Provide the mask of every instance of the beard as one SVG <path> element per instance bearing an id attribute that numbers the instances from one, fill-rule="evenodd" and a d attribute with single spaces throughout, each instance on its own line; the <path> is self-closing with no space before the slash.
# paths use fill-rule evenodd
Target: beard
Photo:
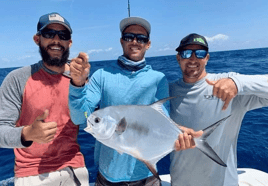
<path id="1" fill-rule="evenodd" d="M 65 65 L 68 60 L 69 56 L 69 49 L 68 47 L 65 51 L 65 48 L 62 46 L 58 46 L 62 48 L 63 48 L 64 51 L 61 57 L 58 57 L 52 58 L 44 47 L 39 44 L 39 51 L 43 61 L 49 66 L 63 67 L 61 66 Z M 48 47 L 47 45 L 47 48 L 52 46 L 53 45 L 49 45 Z"/>

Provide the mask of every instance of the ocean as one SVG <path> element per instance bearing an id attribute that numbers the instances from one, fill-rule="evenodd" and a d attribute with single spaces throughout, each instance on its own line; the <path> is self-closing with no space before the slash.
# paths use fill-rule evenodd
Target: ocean
<path id="1" fill-rule="evenodd" d="M 268 108 L 263 108 L 251 111 L 250 111 L 245 115 L 239 135 L 237 147 L 238 168 L 252 168 L 267 172 L 268 172 Z M 268 70 L 268 48 L 262 48 L 258 49 L 252 49 L 216 52 L 210 52 L 210 59 L 207 66 L 207 73 L 236 72 L 243 74 L 267 74 Z M 153 69 L 161 71 L 166 74 L 169 82 L 173 81 L 181 77 L 181 72 L 177 63 L 175 54 L 170 56 L 152 57 L 146 58 L 147 63 L 151 65 Z M 14 185 L 13 179 L 14 177 L 14 154 L 12 149 L 8 149 L 0 148 L 0 186 L 10 186 Z M 90 182 L 95 181 L 97 169 L 94 164 L 93 155 L 95 139 L 91 135 L 81 130 L 78 137 L 78 143 L 80 144 L 81 150 L 85 157 L 85 161 L 90 175 Z M 167 156 L 158 163 L 158 169 L 160 174 L 169 174 L 169 157 Z M 105 61 L 93 62 L 91 64 L 91 74 L 98 69 L 108 65 L 115 60 L 109 60 Z M 3 80 L 8 73 L 17 68 L 2 68 L 0 71 L 0 86 Z"/>

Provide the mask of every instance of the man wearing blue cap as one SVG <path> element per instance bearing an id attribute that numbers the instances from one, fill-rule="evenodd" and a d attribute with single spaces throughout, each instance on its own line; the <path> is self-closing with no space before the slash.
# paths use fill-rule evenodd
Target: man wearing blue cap
<path id="1" fill-rule="evenodd" d="M 121 38 L 120 40 L 123 50 L 123 55 L 118 58 L 117 62 L 108 67 L 97 70 L 91 77 L 88 84 L 86 83 L 89 72 L 90 66 L 86 61 L 78 58 L 71 62 L 70 70 L 72 78 L 69 91 L 69 105 L 71 113 L 71 117 L 75 124 L 82 124 L 86 123 L 86 119 L 84 113 L 88 115 L 94 111 L 96 107 L 102 108 L 113 105 L 148 105 L 153 103 L 158 100 L 168 97 L 168 83 L 164 74 L 153 70 L 151 66 L 147 65 L 144 57 L 146 52 L 149 48 L 151 43 L 150 38 L 151 27 L 148 21 L 142 18 L 136 17 L 124 18 L 120 23 Z M 153 175 L 143 162 L 127 154 L 121 154 L 114 150 L 96 141 L 95 150 L 95 161 L 99 167 L 99 171 L 96 182 L 96 186 L 124 185 L 141 186 L 157 186 L 161 184 L 159 179 Z M 179 150 L 193 147 L 190 142 L 190 137 L 185 132 L 185 142 L 182 134 L 177 142 L 180 142 L 180 146 L 177 146 Z M 191 131 L 190 133 L 194 136 L 203 134 Z M 169 110 L 166 104 L 166 110 Z M 185 127 L 184 131 L 188 131 Z"/>
<path id="2" fill-rule="evenodd" d="M 208 51 L 209 49 L 206 38 L 198 34 L 192 33 L 182 39 L 179 46 L 176 50 L 178 52 L 176 57 L 181 69 L 183 77 L 170 84 L 170 96 L 179 96 L 170 101 L 170 117 L 177 123 L 183 123 L 184 126 L 199 130 L 206 128 L 213 123 L 227 116 L 230 116 L 207 139 L 209 144 L 228 166 L 226 167 L 220 166 L 207 157 L 196 148 L 188 151 L 172 152 L 171 159 L 170 173 L 172 186 L 238 186 L 237 163 L 236 151 L 238 135 L 244 115 L 251 110 L 263 107 L 268 106 L 268 77 L 265 75 L 244 75 L 231 72 L 225 73 L 212 74 L 206 72 L 206 66 L 210 56 Z"/>
<path id="3" fill-rule="evenodd" d="M 12 71 L 5 79 L 0 90 L 0 146 L 4 148 L 14 148 L 15 158 L 15 186 L 56 186 L 60 185 L 71 186 L 81 185 L 85 186 L 89 186 L 88 172 L 85 166 L 84 158 L 77 142 L 77 135 L 79 131 L 79 127 L 73 124 L 70 118 L 68 106 L 68 89 L 70 80 L 66 71 L 70 71 L 67 63 L 69 55 L 69 49 L 72 44 L 71 36 L 72 30 L 68 21 L 58 13 L 50 13 L 40 17 L 37 27 L 37 34 L 33 36 L 34 41 L 39 47 L 42 60 L 35 64 Z"/>

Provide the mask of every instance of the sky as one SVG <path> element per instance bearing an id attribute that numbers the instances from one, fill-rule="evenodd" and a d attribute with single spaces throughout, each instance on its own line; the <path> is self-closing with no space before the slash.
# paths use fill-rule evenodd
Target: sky
<path id="1" fill-rule="evenodd" d="M 120 37 L 119 24 L 122 19 L 128 17 L 128 0 L 22 0 L 0 0 L 0 52 L 0 68 L 17 67 L 30 65 L 37 62 L 41 59 L 38 46 L 33 42 L 33 35 L 36 34 L 37 24 L 39 17 L 45 14 L 53 12 L 57 12 L 67 19 L 70 23 L 73 31 L 72 38 L 73 42 L 70 52 L 70 58 L 76 57 L 81 52 L 86 52 L 89 56 L 90 62 L 117 59 L 119 55 L 122 55 L 122 48 L 120 44 Z M 175 49 L 179 44 L 181 39 L 191 33 L 197 33 L 206 37 L 209 45 L 210 52 L 268 47 L 268 0 L 203 0 L 130 0 L 130 15 L 144 18 L 150 22 L 151 26 L 151 47 L 146 53 L 146 57 L 172 55 L 176 54 Z"/>

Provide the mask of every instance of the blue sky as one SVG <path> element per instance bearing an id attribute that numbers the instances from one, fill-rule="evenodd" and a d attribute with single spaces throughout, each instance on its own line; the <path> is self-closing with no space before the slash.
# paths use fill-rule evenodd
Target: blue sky
<path id="1" fill-rule="evenodd" d="M 145 18 L 150 22 L 152 27 L 151 38 L 152 45 L 145 55 L 148 57 L 154 56 L 175 55 L 174 49 L 178 46 L 181 39 L 190 33 L 198 33 L 207 37 L 211 51 L 220 51 L 242 49 L 268 47 L 268 0 L 223 0 L 225 1 L 205 0 L 201 1 L 195 0 L 130 0 L 131 16 L 137 16 Z M 127 0 L 16 0 L 2 0 L 0 3 L 1 7 L 0 16 L 1 16 L 0 23 L 1 27 L 0 32 L 0 68 L 24 66 L 32 64 L 41 59 L 39 54 L 38 47 L 33 41 L 33 36 L 36 32 L 36 27 L 39 17 L 44 14 L 52 12 L 58 12 L 68 20 L 71 24 L 73 31 L 72 37 L 73 41 L 70 57 L 74 57 L 81 51 L 88 53 L 91 62 L 96 61 L 115 59 L 122 54 L 122 49 L 119 41 L 120 37 L 119 24 L 120 20 L 128 16 L 127 4 Z"/>

